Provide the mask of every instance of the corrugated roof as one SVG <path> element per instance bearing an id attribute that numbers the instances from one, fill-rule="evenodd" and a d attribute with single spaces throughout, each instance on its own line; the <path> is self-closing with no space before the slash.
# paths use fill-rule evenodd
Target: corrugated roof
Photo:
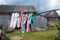
<path id="1" fill-rule="evenodd" d="M 48 17 L 59 17 L 59 16 L 56 11 L 49 11 L 51 12 L 46 12 L 45 16 Z"/>
<path id="2" fill-rule="evenodd" d="M 50 17 L 59 17 L 58 13 L 54 10 L 50 11 L 48 11 L 43 14 L 43 16 Z M 41 15 L 42 15 L 42 14 L 41 13 Z"/>
<path id="3" fill-rule="evenodd" d="M 15 6 L 11 6 L 5 5 L 0 5 L 0 12 L 13 12 L 13 11 L 15 8 Z"/>
<path id="4" fill-rule="evenodd" d="M 0 5 L 0 12 L 20 12 L 22 10 L 24 12 L 37 12 L 34 6 L 23 6 L 11 5 Z"/>

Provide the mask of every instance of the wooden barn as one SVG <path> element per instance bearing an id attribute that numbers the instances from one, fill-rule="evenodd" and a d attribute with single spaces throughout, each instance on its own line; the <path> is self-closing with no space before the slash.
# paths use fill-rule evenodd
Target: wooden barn
<path id="1" fill-rule="evenodd" d="M 18 13 L 22 10 L 24 13 L 28 13 L 33 12 L 35 21 L 35 26 L 34 24 L 33 28 L 36 29 L 40 28 L 38 29 L 42 28 L 46 28 L 47 26 L 47 21 L 46 17 L 42 16 L 39 14 L 37 12 L 34 6 L 23 6 L 11 5 L 0 5 L 0 25 L 4 25 L 2 26 L 7 27 L 8 23 L 8 20 L 12 19 L 11 18 L 12 13 Z"/>
<path id="2" fill-rule="evenodd" d="M 35 24 L 34 29 L 39 30 L 48 28 L 47 27 L 47 18 L 46 17 L 39 14 L 37 14 L 34 16 L 35 22 Z"/>
<path id="3" fill-rule="evenodd" d="M 11 5 L 0 5 L 0 25 L 3 25 L 4 27 L 8 25 L 8 20 L 12 19 L 11 18 L 12 13 L 18 13 L 22 10 L 24 13 L 28 13 L 33 12 L 34 14 L 37 13 L 37 12 L 34 6 L 23 6 Z"/>

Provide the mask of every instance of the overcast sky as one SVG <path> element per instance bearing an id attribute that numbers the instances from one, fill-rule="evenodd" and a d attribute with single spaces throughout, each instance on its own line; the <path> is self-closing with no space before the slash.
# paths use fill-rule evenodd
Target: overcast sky
<path id="1" fill-rule="evenodd" d="M 39 12 L 48 11 L 49 10 L 56 9 L 60 8 L 60 0 L 0 0 L 0 5 L 3 5 L 1 4 L 6 5 L 31 5 L 35 6 L 36 10 Z"/>

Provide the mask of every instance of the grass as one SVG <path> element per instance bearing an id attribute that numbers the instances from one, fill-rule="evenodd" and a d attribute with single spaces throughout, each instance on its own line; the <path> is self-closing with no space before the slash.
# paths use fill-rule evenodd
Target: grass
<path id="1" fill-rule="evenodd" d="M 22 34 L 20 31 L 16 31 L 12 32 L 6 34 L 9 38 L 13 36 L 19 36 L 23 35 L 23 36 L 22 40 L 53 40 L 53 38 L 54 34 L 58 31 L 56 30 L 48 30 L 46 31 L 40 31 L 42 32 L 38 31 L 35 31 Z"/>
<path id="2" fill-rule="evenodd" d="M 25 33 L 22 40 L 53 40 L 54 32 L 55 34 L 56 30 L 48 30 L 50 31 L 39 32 L 35 32 Z"/>
<path id="3" fill-rule="evenodd" d="M 13 32 L 8 32 L 5 34 L 9 37 L 21 35 L 21 32 L 16 30 Z"/>

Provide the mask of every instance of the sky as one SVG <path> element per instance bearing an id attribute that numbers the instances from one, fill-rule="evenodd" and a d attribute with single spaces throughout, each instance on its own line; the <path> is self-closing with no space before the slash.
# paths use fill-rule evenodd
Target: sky
<path id="1" fill-rule="evenodd" d="M 0 5 L 31 5 L 35 7 L 38 12 L 42 12 L 55 9 L 60 9 L 60 5 L 59 7 L 60 3 L 60 0 L 0 0 Z"/>

